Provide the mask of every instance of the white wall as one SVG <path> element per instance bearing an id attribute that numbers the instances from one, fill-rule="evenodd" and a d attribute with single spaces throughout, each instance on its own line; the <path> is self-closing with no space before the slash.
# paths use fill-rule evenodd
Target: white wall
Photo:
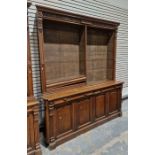
<path id="1" fill-rule="evenodd" d="M 100 0 L 101 2 L 104 1 L 109 4 L 119 7 L 124 9 L 128 9 L 128 0 Z"/>
<path id="2" fill-rule="evenodd" d="M 75 13 L 94 17 L 113 21 L 120 22 L 120 25 L 118 31 L 117 49 L 116 62 L 116 79 L 119 80 L 124 81 L 124 87 L 127 91 L 128 83 L 128 17 L 127 0 L 75 0 L 31 0 L 32 4 L 28 11 L 29 22 L 30 36 L 30 41 L 32 60 L 33 81 L 34 85 L 34 92 L 35 96 L 39 99 L 41 94 L 40 81 L 39 59 L 38 44 L 37 32 L 36 23 L 36 9 L 35 4 L 40 5 L 48 7 Z"/>

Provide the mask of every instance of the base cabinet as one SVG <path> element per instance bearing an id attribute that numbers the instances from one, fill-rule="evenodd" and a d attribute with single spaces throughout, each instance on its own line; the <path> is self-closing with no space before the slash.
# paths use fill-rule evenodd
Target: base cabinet
<path id="1" fill-rule="evenodd" d="M 63 97 L 61 95 L 59 99 L 59 94 L 58 92 L 58 97 L 52 99 L 52 98 L 46 96 L 44 99 L 46 108 L 45 113 L 46 130 L 45 135 L 46 141 L 51 149 L 55 148 L 58 145 L 78 135 L 107 121 L 117 117 L 121 116 L 121 101 L 122 83 L 121 83 L 107 87 L 105 87 L 98 89 L 88 89 L 89 91 L 86 89 L 80 93 L 81 90 L 79 88 L 79 93 L 77 93 L 70 95 L 70 93 L 69 93 Z"/>
<path id="2" fill-rule="evenodd" d="M 29 102 L 28 100 L 27 109 L 27 155 L 41 155 L 40 145 L 39 142 L 39 121 L 38 123 L 39 115 L 38 116 L 39 112 L 38 102 L 37 102 L 34 100 L 30 100 Z"/>

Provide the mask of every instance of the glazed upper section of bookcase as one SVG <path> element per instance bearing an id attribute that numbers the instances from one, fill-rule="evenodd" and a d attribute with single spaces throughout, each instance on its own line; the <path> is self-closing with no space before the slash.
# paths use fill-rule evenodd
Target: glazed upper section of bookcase
<path id="1" fill-rule="evenodd" d="M 45 19 L 58 21 L 71 23 L 73 24 L 86 25 L 94 27 L 96 27 L 104 29 L 117 30 L 117 29 L 120 24 L 121 23 L 105 20 L 101 19 L 97 19 L 92 17 L 81 15 L 76 14 L 68 12 L 63 11 L 61 10 L 53 9 L 45 7 L 39 6 L 37 4 L 37 15 L 38 19 Z"/>

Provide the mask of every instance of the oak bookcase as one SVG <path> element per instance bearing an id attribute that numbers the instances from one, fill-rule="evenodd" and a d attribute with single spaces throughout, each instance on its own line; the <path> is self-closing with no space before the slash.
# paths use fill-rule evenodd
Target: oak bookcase
<path id="1" fill-rule="evenodd" d="M 34 97 L 33 90 L 32 71 L 31 59 L 30 48 L 29 39 L 29 35 L 28 22 L 27 25 L 27 155 L 41 155 L 41 152 L 39 140 L 39 106 L 37 101 Z M 31 4 L 32 3 L 27 3 L 27 7 L 29 7 Z"/>
<path id="2" fill-rule="evenodd" d="M 45 7 L 37 6 L 37 23 L 39 44 L 40 60 L 41 82 L 42 91 L 45 108 L 45 139 L 51 149 L 64 142 L 90 129 L 114 118 L 121 116 L 121 104 L 122 88 L 123 82 L 115 81 L 115 75 L 116 47 L 117 31 L 119 23 L 103 20 L 62 11 L 51 9 Z"/>

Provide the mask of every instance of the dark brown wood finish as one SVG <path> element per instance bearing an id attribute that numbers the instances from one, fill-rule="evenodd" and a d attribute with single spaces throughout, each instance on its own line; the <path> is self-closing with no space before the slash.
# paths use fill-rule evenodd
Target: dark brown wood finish
<path id="1" fill-rule="evenodd" d="M 91 17 L 83 16 L 47 8 L 43 7 L 37 6 L 38 11 L 37 14 L 38 36 L 39 40 L 40 62 L 42 93 L 49 92 L 56 90 L 55 88 L 60 88 L 76 86 L 86 83 L 86 78 L 91 79 L 93 77 L 98 80 L 98 79 L 103 80 L 101 77 L 106 71 L 102 72 L 96 69 L 94 73 L 90 73 L 89 66 L 89 61 L 87 64 L 87 59 L 89 54 L 88 47 L 89 44 L 94 45 L 98 45 L 102 44 L 106 46 L 105 49 L 108 49 L 108 39 L 110 38 L 112 33 L 116 32 L 119 23 L 103 20 L 96 19 Z M 79 69 L 80 67 L 79 75 L 76 73 L 74 73 L 78 68 L 76 63 L 69 64 L 70 60 L 70 57 L 72 61 L 79 62 Z M 77 50 L 78 45 L 79 47 L 79 61 L 77 60 L 78 56 L 74 55 L 73 51 Z M 105 54 L 109 52 L 114 56 L 114 45 L 109 49 L 113 50 L 107 50 Z M 114 75 L 115 70 L 111 68 L 107 70 Z M 85 77 L 83 81 L 77 82 L 81 76 Z M 104 65 L 105 64 L 100 62 L 96 60 L 96 64 Z M 92 36 L 88 36 L 91 29 L 93 30 Z M 66 56 L 68 51 L 68 57 L 67 59 L 63 56 L 63 52 Z M 114 80 L 114 76 L 112 77 L 108 80 Z M 90 70 L 92 65 L 94 65 L 94 62 L 91 63 Z M 103 49 L 98 47 L 98 51 Z M 112 62 L 115 59 L 111 59 Z M 57 79 L 62 79 L 60 81 Z M 63 85 L 61 84 L 63 81 Z M 68 63 L 61 63 L 66 62 Z M 81 31 L 78 30 L 81 29 Z"/>
<path id="2" fill-rule="evenodd" d="M 123 82 L 115 81 L 116 41 L 116 34 L 119 23 L 88 17 L 44 7 L 37 6 L 38 32 L 40 57 L 41 77 L 41 82 L 44 104 L 45 102 L 45 138 L 51 149 L 64 142 L 99 125 L 114 118 L 121 116 L 121 99 Z"/>
<path id="3" fill-rule="evenodd" d="M 27 154 L 30 155 L 41 155 L 40 145 L 39 140 L 39 107 L 38 103 L 34 97 L 33 90 L 32 70 L 31 58 L 30 47 L 29 38 L 29 34 L 28 23 L 27 24 Z M 28 7 L 32 4 L 28 3 L 27 6 Z M 26 21 L 28 22 L 28 20 Z"/>
<path id="4" fill-rule="evenodd" d="M 108 83 L 101 83 L 94 85 L 89 85 L 64 91 L 51 94 L 46 94 L 42 96 L 45 101 L 46 111 L 45 123 L 46 121 L 46 142 L 50 144 L 51 149 L 62 143 L 67 140 L 78 135 L 79 134 L 89 130 L 90 129 L 116 117 L 121 116 L 121 99 L 120 95 L 122 90 L 122 82 L 109 81 Z"/>
<path id="5" fill-rule="evenodd" d="M 45 71 L 46 78 L 46 82 L 47 86 L 49 86 L 60 82 L 69 81 L 76 78 L 78 79 L 85 76 L 84 57 L 84 32 L 84 27 L 70 24 L 59 23 L 59 22 L 44 21 L 43 23 L 44 29 L 44 45 L 45 53 L 44 53 L 46 72 Z"/>
<path id="6" fill-rule="evenodd" d="M 39 134 L 39 119 L 38 121 L 39 117 L 38 118 L 39 114 L 39 108 L 38 103 L 35 98 L 29 97 L 28 96 L 27 105 L 27 154 L 30 155 L 41 155 L 40 145 L 39 140 L 40 135 Z"/>

